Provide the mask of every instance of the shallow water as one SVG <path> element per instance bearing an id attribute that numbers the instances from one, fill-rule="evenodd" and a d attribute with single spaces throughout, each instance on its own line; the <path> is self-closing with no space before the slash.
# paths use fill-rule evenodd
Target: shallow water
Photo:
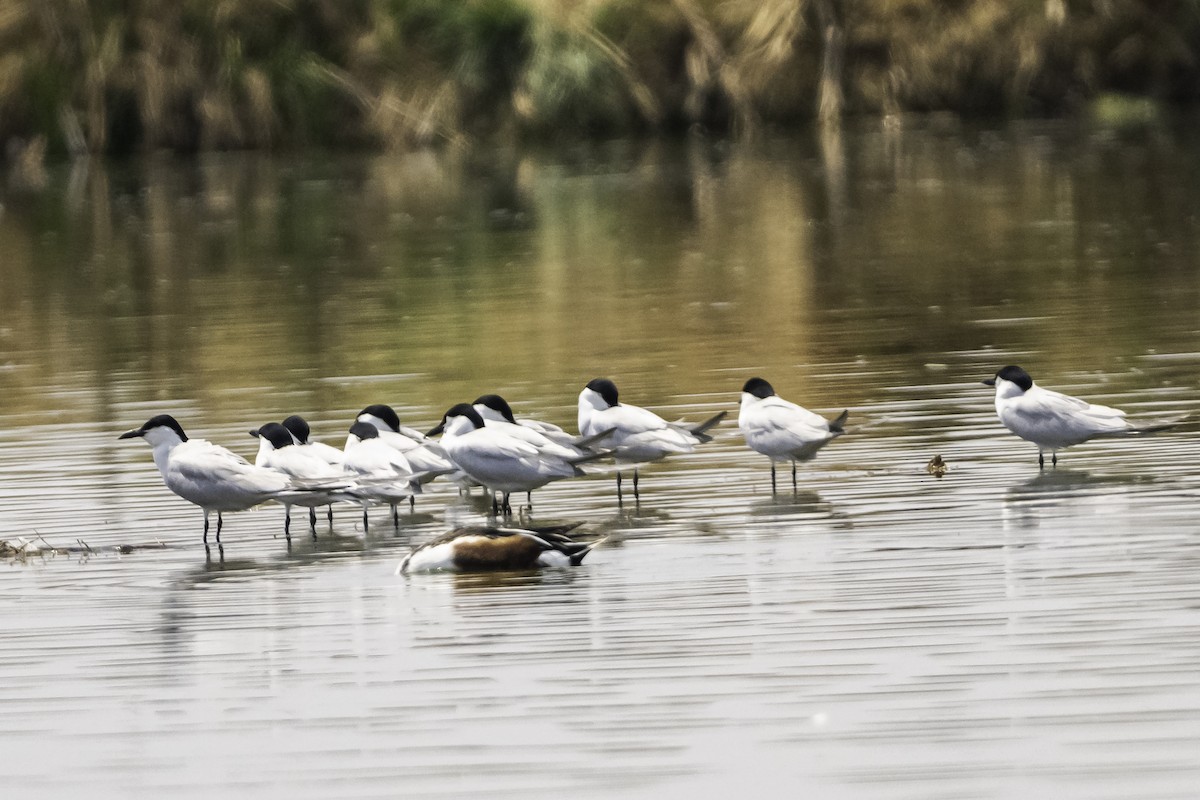
<path id="1" fill-rule="evenodd" d="M 1005 363 L 1023 363 L 1042 383 L 1151 418 L 1195 412 L 1200 346 L 1198 147 L 1168 130 L 1120 134 L 1039 124 L 978 132 L 934 122 L 897 132 L 857 131 L 840 142 L 773 140 L 750 146 L 606 144 L 554 152 L 295 157 L 227 155 L 57 167 L 41 194 L 3 194 L 0 228 L 0 539 L 73 549 L 9 559 L 0 571 L 0 741 L 12 796 L 283 797 L 719 795 L 809 790 L 822 797 L 1193 797 L 1200 778 L 1200 614 L 1197 434 L 1193 425 L 1152 439 L 1093 442 L 1065 452 L 1056 470 L 1038 471 L 1035 451 L 999 427 L 983 379 Z M 155 413 L 174 413 L 189 432 L 253 455 L 248 429 L 299 411 L 320 439 L 340 445 L 352 415 L 367 403 L 390 402 L 408 425 L 432 427 L 449 405 L 495 390 L 525 413 L 573 427 L 580 386 L 601 373 L 615 378 L 625 400 L 696 421 L 735 404 L 743 380 L 760 373 L 785 396 L 830 415 L 849 407 L 848 431 L 772 498 L 766 460 L 746 450 L 730 421 L 711 445 L 643 470 L 641 504 L 617 505 L 611 473 L 552 485 L 535 493 L 535 521 L 579 520 L 608 539 L 579 569 L 489 576 L 393 575 L 408 546 L 483 516 L 481 504 L 435 482 L 397 529 L 377 510 L 366 536 L 353 507 L 285 546 L 279 507 L 225 516 L 225 562 L 204 560 L 200 513 L 164 489 L 144 444 L 115 438 Z M 934 453 L 950 464 L 941 480 L 924 471 Z"/>

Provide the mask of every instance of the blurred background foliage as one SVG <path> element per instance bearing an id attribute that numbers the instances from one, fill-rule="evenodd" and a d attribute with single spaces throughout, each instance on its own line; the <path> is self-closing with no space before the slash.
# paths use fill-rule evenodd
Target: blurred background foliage
<path id="1" fill-rule="evenodd" d="M 1200 93 L 1200 3 L 1191 0 L 498 0 L 0 0 L 0 130 L 10 160 L 24 152 L 112 152 L 330 146 L 387 149 L 487 137 L 593 136 L 692 128 L 742 133 L 814 120 L 835 124 L 846 115 L 946 110 L 975 115 L 1057 115 L 1100 106 L 1111 112 L 1195 101 Z"/>

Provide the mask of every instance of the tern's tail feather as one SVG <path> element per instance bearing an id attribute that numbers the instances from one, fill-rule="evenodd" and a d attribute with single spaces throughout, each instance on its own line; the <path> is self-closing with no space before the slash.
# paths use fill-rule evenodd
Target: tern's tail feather
<path id="1" fill-rule="evenodd" d="M 577 457 L 566 459 L 571 465 L 578 467 L 578 465 L 613 456 L 616 451 L 609 449 L 601 450 L 587 452 Z"/>
<path id="2" fill-rule="evenodd" d="M 1147 425 L 1142 427 L 1133 427 L 1129 429 L 1129 434 L 1140 435 L 1150 435 L 1174 429 L 1180 425 L 1181 421 L 1161 423 Z"/>
<path id="3" fill-rule="evenodd" d="M 1130 423 L 1125 427 L 1101 434 L 1101 436 L 1136 436 L 1151 435 L 1172 430 L 1187 425 L 1191 431 L 1191 425 L 1200 419 L 1196 414 L 1189 413 L 1181 416 L 1165 417 L 1160 415 L 1156 421 L 1147 421 L 1143 424 L 1137 425 Z"/>
<path id="4" fill-rule="evenodd" d="M 432 479 L 425 471 L 406 475 L 380 474 L 359 477 L 349 489 L 351 493 L 361 490 L 357 496 L 372 496 L 373 490 L 381 488 L 406 486 L 414 494 L 423 494 L 422 485 Z M 442 474 L 440 471 L 435 474 Z"/>
<path id="5" fill-rule="evenodd" d="M 713 437 L 705 432 L 714 427 L 726 417 L 728 412 L 723 410 L 712 417 L 696 426 L 689 428 L 689 432 L 698 438 L 703 443 L 711 442 Z"/>
<path id="6" fill-rule="evenodd" d="M 828 423 L 830 431 L 835 434 L 840 434 L 844 433 L 844 424 L 848 416 L 848 410 L 844 410 L 838 417 Z"/>
<path id="7" fill-rule="evenodd" d="M 290 486 L 278 493 L 282 495 L 293 494 L 316 493 L 334 491 L 347 488 L 353 484 L 353 479 L 348 475 L 334 478 L 314 480 L 293 479 Z"/>
<path id="8" fill-rule="evenodd" d="M 414 473 L 412 477 L 417 483 L 422 484 L 428 483 L 438 477 L 452 474 L 458 471 L 458 467 L 453 467 L 425 470 Z"/>
<path id="9" fill-rule="evenodd" d="M 571 444 L 575 447 L 581 449 L 588 449 L 592 446 L 615 432 L 617 428 L 613 427 L 596 434 L 587 437 L 582 436 L 571 440 Z"/>

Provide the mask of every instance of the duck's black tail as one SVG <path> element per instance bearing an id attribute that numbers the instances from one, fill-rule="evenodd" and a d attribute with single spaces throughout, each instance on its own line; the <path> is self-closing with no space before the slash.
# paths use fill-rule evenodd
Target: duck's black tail
<path id="1" fill-rule="evenodd" d="M 569 546 L 565 547 L 562 551 L 568 555 L 571 566 L 579 566 L 588 553 L 603 542 L 609 537 L 603 537 L 594 541 L 587 543 L 580 543 L 576 542 Z"/>
<path id="2" fill-rule="evenodd" d="M 582 521 L 549 526 L 534 526 L 526 529 L 536 534 L 540 537 L 548 541 L 555 542 L 571 542 L 575 541 L 566 534 L 582 525 Z"/>

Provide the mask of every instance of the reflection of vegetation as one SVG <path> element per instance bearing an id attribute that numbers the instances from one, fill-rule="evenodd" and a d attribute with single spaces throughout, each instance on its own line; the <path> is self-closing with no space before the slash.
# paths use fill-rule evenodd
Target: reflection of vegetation
<path id="1" fill-rule="evenodd" d="M 371 401 L 392 402 L 419 424 L 432 423 L 451 403 L 490 391 L 541 402 L 529 409 L 570 426 L 579 385 L 600 373 L 618 377 L 631 402 L 654 406 L 727 390 L 730 403 L 751 368 L 819 409 L 860 403 L 863 372 L 902 387 L 923 380 L 925 362 L 950 363 L 942 381 L 961 380 L 963 358 L 985 363 L 962 370 L 979 381 L 1015 353 L 1047 374 L 1068 375 L 1085 364 L 1106 370 L 1154 345 L 1164 353 L 1193 352 L 1200 291 L 1191 257 L 1200 184 L 1181 164 L 1198 164 L 1195 144 L 1163 127 L 1151 135 L 1075 135 L 1064 125 L 1017 125 L 1007 133 L 952 132 L 939 126 L 844 135 L 842 168 L 832 169 L 814 140 L 778 139 L 735 145 L 703 140 L 593 143 L 550 158 L 503 149 L 278 158 L 250 153 L 209 153 L 194 159 L 81 160 L 50 169 L 47 190 L 22 202 L 5 202 L 0 232 L 0 392 L 6 411 L 46 409 L 45 386 L 105 384 L 111 398 L 70 394 L 89 408 L 116 402 L 181 401 L 202 407 L 246 405 L 255 424 L 290 413 L 327 411 L 336 424 Z M 345 430 L 316 418 L 313 424 L 326 440 Z M 1157 370 L 1192 368 L 1189 362 L 1170 362 Z"/>
<path id="2" fill-rule="evenodd" d="M 57 150 L 260 147 L 314 143 L 389 147 L 496 131 L 620 131 L 693 125 L 748 130 L 766 122 L 817 116 L 833 121 L 845 110 L 878 113 L 920 108 L 989 112 L 1056 111 L 1107 92 L 1169 100 L 1194 100 L 1200 85 L 1200 13 L 1194 3 L 1148 4 L 1134 0 L 755 0 L 462 0 L 137 0 L 0 0 L 0 136 L 48 141 Z"/>

